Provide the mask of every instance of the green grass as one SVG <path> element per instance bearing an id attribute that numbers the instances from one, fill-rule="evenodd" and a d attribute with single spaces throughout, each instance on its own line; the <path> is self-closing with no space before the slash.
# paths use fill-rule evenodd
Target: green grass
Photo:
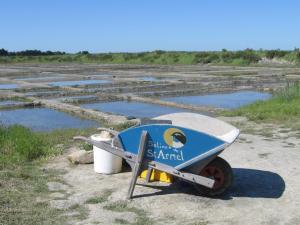
<path id="1" fill-rule="evenodd" d="M 0 56 L 0 63 L 93 63 L 140 64 L 174 65 L 191 65 L 201 63 L 205 64 L 209 63 L 223 65 L 233 65 L 242 66 L 251 64 L 255 64 L 264 57 L 271 59 L 276 58 L 299 64 L 300 60 L 300 53 L 298 48 L 292 51 L 286 51 L 274 50 L 272 52 L 261 50 L 257 51 L 257 50 L 246 49 L 241 51 L 226 51 L 228 50 L 216 51 L 188 52 L 184 51 L 163 51 L 159 50 L 150 52 L 128 53 L 110 53 L 88 54 L 74 54 L 52 55 L 29 56 L 23 55 Z"/>
<path id="2" fill-rule="evenodd" d="M 73 143 L 72 137 L 76 135 L 88 135 L 96 131 L 93 129 L 79 130 L 73 129 L 61 130 L 45 133 L 37 133 L 21 126 L 0 127 L 0 224 L 12 225 L 19 224 L 65 224 L 67 218 L 64 215 L 64 211 L 50 208 L 47 201 L 38 201 L 38 199 L 42 200 L 47 198 L 50 193 L 47 187 L 47 182 L 52 181 L 58 181 L 58 175 L 63 172 L 56 170 L 42 170 L 43 163 L 48 159 L 58 154 L 62 153 L 63 149 L 67 147 Z M 77 208 L 82 218 L 86 215 L 83 209 Z"/>
<path id="3" fill-rule="evenodd" d="M 15 101 L 27 102 L 31 102 L 33 101 L 25 97 L 17 96 L 13 96 L 8 98 L 6 97 L 0 97 L 0 101 L 4 101 L 8 100 Z"/>
<path id="4" fill-rule="evenodd" d="M 5 161 L 17 162 L 30 161 L 34 160 L 43 156 L 47 156 L 49 155 L 59 153 L 51 147 L 49 141 L 44 137 L 35 133 L 30 130 L 26 128 L 21 126 L 16 125 L 6 128 L 0 126 L 0 144 L 1 148 L 0 151 L 1 155 L 2 163 L 5 163 Z M 0 166 L 3 168 L 3 165 Z"/>
<path id="5" fill-rule="evenodd" d="M 108 190 L 104 190 L 102 194 L 99 196 L 93 197 L 88 199 L 85 203 L 88 204 L 97 204 L 101 203 L 106 202 L 111 194 L 112 194 L 113 190 L 107 189 Z"/>
<path id="6" fill-rule="evenodd" d="M 30 224 L 34 225 L 45 224 L 65 224 L 68 219 L 64 216 L 65 210 L 51 209 L 47 201 L 38 201 L 38 199 L 45 200 L 50 193 L 47 186 L 47 182 L 52 181 L 59 181 L 58 175 L 64 172 L 56 170 L 42 170 L 43 164 L 53 157 L 63 152 L 63 150 L 74 144 L 73 137 L 79 135 L 88 136 L 96 132 L 96 128 L 78 129 L 69 129 L 57 130 L 50 132 L 44 132 L 38 133 L 21 126 L 15 125 L 16 126 L 6 127 L 0 126 L 0 224 L 10 225 L 21 224 Z M 94 204 L 106 201 L 112 191 L 107 189 L 101 196 L 90 200 L 86 203 Z M 78 211 L 79 215 L 76 218 L 81 220 L 86 218 L 87 212 L 84 206 L 75 205 L 68 210 Z M 131 122 L 112 127 L 117 130 L 121 130 L 133 125 Z"/>
<path id="7" fill-rule="evenodd" d="M 222 115 L 229 116 L 244 116 L 251 120 L 259 122 L 263 121 L 264 122 L 281 123 L 286 125 L 297 130 L 300 130 L 300 124 L 299 126 L 300 118 L 300 83 L 298 82 L 292 84 L 288 84 L 287 87 L 275 93 L 271 99 L 264 101 L 259 101 L 254 103 L 237 109 L 232 111 L 226 111 L 221 113 Z"/>
<path id="8" fill-rule="evenodd" d="M 0 224 L 12 225 L 23 224 L 31 224 L 35 225 L 42 224 L 55 224 L 59 225 L 65 223 L 66 219 L 60 210 L 50 208 L 47 202 L 43 201 L 38 201 L 38 199 L 46 199 L 48 193 L 47 182 L 52 180 L 57 172 L 58 171 L 48 171 L 47 173 L 40 169 L 35 165 L 24 161 L 23 163 L 15 164 L 0 170 Z"/>
<path id="9" fill-rule="evenodd" d="M 104 209 L 116 212 L 131 212 L 136 214 L 136 219 L 133 223 L 129 223 L 129 224 L 136 225 L 152 225 L 154 222 L 148 217 L 146 212 L 140 208 L 129 206 L 127 201 L 119 201 L 111 203 L 108 204 L 103 207 Z M 118 221 L 119 223 L 126 222 L 128 221 Z"/>
<path id="10" fill-rule="evenodd" d="M 120 218 L 117 218 L 113 221 L 117 224 L 130 224 L 130 222 L 124 219 Z"/>
<path id="11" fill-rule="evenodd" d="M 88 209 L 83 206 L 78 204 L 75 204 L 71 206 L 70 205 L 69 209 L 77 212 L 78 213 L 75 217 L 80 220 L 83 220 L 87 218 L 88 214 Z"/>

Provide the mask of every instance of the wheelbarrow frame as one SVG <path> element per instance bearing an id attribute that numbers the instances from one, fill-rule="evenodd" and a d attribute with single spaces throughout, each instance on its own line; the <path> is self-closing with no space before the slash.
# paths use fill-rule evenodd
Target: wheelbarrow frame
<path id="1" fill-rule="evenodd" d="M 87 142 L 92 145 L 111 153 L 124 159 L 132 166 L 132 176 L 130 184 L 127 195 L 127 200 L 132 198 L 137 179 L 142 169 L 147 169 L 146 181 L 149 182 L 152 171 L 154 169 L 165 172 L 169 174 L 191 183 L 198 184 L 208 188 L 212 188 L 214 186 L 215 180 L 213 179 L 198 175 L 188 171 L 181 171 L 171 166 L 149 159 L 145 157 L 146 148 L 148 140 L 148 132 L 145 130 L 143 130 L 140 137 L 139 144 L 138 154 L 134 154 L 128 151 L 126 151 L 121 147 L 119 147 L 118 132 L 105 128 L 100 128 L 97 130 L 105 130 L 113 134 L 115 137 L 112 142 L 101 141 L 97 141 L 81 136 L 77 136 L 73 138 L 76 140 L 81 140 Z M 218 155 L 229 145 L 226 143 L 199 156 L 196 162 L 192 166 L 202 167 L 203 168 Z M 148 121 L 150 124 L 154 120 Z M 160 121 L 155 121 L 158 123 Z"/>

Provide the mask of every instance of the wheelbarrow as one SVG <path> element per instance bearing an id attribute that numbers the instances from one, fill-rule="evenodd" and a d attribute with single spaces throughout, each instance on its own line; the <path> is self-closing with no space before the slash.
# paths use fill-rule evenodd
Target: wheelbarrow
<path id="1" fill-rule="evenodd" d="M 184 181 L 194 184 L 196 188 L 202 195 L 211 196 L 215 196 L 220 195 L 227 191 L 233 180 L 233 175 L 231 167 L 226 161 L 218 156 L 222 151 L 235 141 L 239 134 L 238 129 L 220 120 L 210 117 L 193 113 L 174 113 L 160 116 L 152 119 L 142 119 L 139 124 L 123 131 L 119 132 L 105 128 L 98 129 L 108 131 L 114 136 L 112 142 L 95 141 L 90 138 L 79 136 L 73 138 L 77 140 L 82 140 L 125 159 L 132 169 L 132 177 L 127 196 L 128 199 L 132 198 L 137 179 L 142 170 L 147 170 L 146 182 L 149 182 L 153 169 L 165 172 Z"/>

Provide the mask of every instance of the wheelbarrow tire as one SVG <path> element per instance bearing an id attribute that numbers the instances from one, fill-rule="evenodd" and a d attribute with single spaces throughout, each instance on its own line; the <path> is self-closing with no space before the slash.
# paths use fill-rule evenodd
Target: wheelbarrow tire
<path id="1" fill-rule="evenodd" d="M 223 159 L 219 157 L 217 157 L 207 165 L 200 171 L 199 170 L 197 174 L 201 175 L 202 176 L 211 178 L 215 179 L 215 183 L 212 189 L 196 184 L 195 185 L 196 190 L 202 195 L 206 196 L 213 197 L 219 196 L 225 193 L 231 185 L 233 181 L 233 174 L 232 169 L 228 162 Z"/>

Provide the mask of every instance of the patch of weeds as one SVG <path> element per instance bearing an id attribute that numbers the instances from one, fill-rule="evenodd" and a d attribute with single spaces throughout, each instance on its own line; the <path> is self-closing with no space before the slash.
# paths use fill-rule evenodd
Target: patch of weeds
<path id="1" fill-rule="evenodd" d="M 294 143 L 286 142 L 287 146 L 285 147 L 295 147 L 295 144 Z"/>
<path id="2" fill-rule="evenodd" d="M 51 132 L 41 133 L 38 135 L 44 136 L 47 138 L 48 142 L 56 145 L 59 144 L 63 144 L 64 146 L 65 147 L 75 143 L 74 142 L 73 137 L 76 136 L 89 136 L 97 131 L 97 129 L 95 128 L 88 128 L 84 129 L 61 129 L 55 130 Z"/>
<path id="3" fill-rule="evenodd" d="M 300 133 L 296 133 L 295 136 L 297 139 L 300 139 Z"/>
<path id="4" fill-rule="evenodd" d="M 119 131 L 130 128 L 131 127 L 137 124 L 134 122 L 128 121 L 121 124 L 115 125 L 112 127 L 112 128 L 118 131 Z"/>
<path id="5" fill-rule="evenodd" d="M 27 102 L 31 102 L 33 101 L 25 97 L 17 96 L 11 96 L 13 97 L 1 98 L 0 97 L 0 101 L 4 100 L 3 101 L 7 100 L 12 101 L 14 101 Z"/>
<path id="6" fill-rule="evenodd" d="M 107 190 L 104 190 L 102 194 L 100 195 L 102 196 L 98 196 L 90 198 L 88 200 L 87 199 L 85 203 L 88 204 L 97 204 L 102 203 L 107 201 L 109 196 L 113 193 L 113 190 L 109 189 L 105 189 Z"/>
<path id="7" fill-rule="evenodd" d="M 115 223 L 120 224 L 130 224 L 130 222 L 124 219 L 120 218 L 116 218 L 114 221 Z"/>
<path id="8" fill-rule="evenodd" d="M 152 225 L 153 223 L 153 222 L 148 216 L 147 218 L 147 213 L 142 209 L 135 207 L 129 206 L 127 201 L 118 201 L 106 205 L 103 207 L 104 209 L 116 212 L 130 212 L 135 213 L 137 217 L 136 218 L 135 222 L 129 224 L 136 225 Z"/>
<path id="9" fill-rule="evenodd" d="M 71 206 L 70 205 L 69 210 L 73 210 L 79 213 L 77 214 L 79 215 L 75 215 L 74 217 L 80 220 L 83 220 L 87 218 L 88 214 L 88 210 L 83 206 L 78 204 L 75 204 Z"/>
<path id="10" fill-rule="evenodd" d="M 263 129 L 263 130 L 258 131 L 258 133 L 256 133 L 267 138 L 269 138 L 273 137 L 273 135 L 272 131 Z"/>
<path id="11" fill-rule="evenodd" d="M 119 201 L 115 202 L 108 204 L 104 206 L 104 209 L 116 212 L 124 212 L 129 211 L 128 204 L 126 201 Z"/>
<path id="12" fill-rule="evenodd" d="M 7 171 L 7 173 L 2 173 L 5 171 L 0 171 L 0 183 L 3 184 L 0 189 L 0 224 L 12 225 L 19 224 L 56 224 L 58 225 L 65 224 L 66 218 L 60 210 L 51 208 L 47 202 L 37 202 L 37 199 L 46 199 L 49 192 L 46 184 L 48 181 L 49 177 L 42 173 L 42 171 L 35 165 L 23 165 L 14 166 L 14 170 Z"/>
<path id="13" fill-rule="evenodd" d="M 287 129 L 283 129 L 278 131 L 280 133 L 289 133 L 291 131 Z"/>
<path id="14" fill-rule="evenodd" d="M 252 134 L 257 134 L 257 129 L 250 127 L 246 128 L 242 128 L 241 130 L 243 133 Z"/>
<path id="15" fill-rule="evenodd" d="M 206 221 L 195 221 L 197 222 L 193 222 L 187 225 L 207 225 L 210 223 Z"/>
<path id="16" fill-rule="evenodd" d="M 300 82 L 296 82 L 293 84 L 288 83 L 286 87 L 274 93 L 272 97 L 268 100 L 264 101 L 258 101 L 252 104 L 230 111 L 225 111 L 221 112 L 222 115 L 229 116 L 244 116 L 253 121 L 262 122 L 266 122 L 283 125 L 288 128 L 295 130 L 299 130 L 300 128 L 299 122 L 300 112 Z"/>
<path id="17" fill-rule="evenodd" d="M 282 147 L 288 148 L 292 148 L 296 146 L 296 144 L 289 142 L 284 141 L 281 143 L 286 144 L 286 145 Z"/>
<path id="18" fill-rule="evenodd" d="M 59 225 L 64 224 L 67 219 L 62 210 L 51 208 L 49 204 L 43 200 L 47 199 L 51 193 L 48 189 L 47 183 L 53 181 L 62 182 L 58 176 L 64 172 L 56 170 L 41 168 L 48 159 L 58 154 L 62 153 L 62 148 L 58 148 L 57 145 L 71 142 L 74 135 L 85 134 L 89 133 L 89 130 L 79 130 L 57 131 L 46 133 L 37 133 L 21 126 L 4 127 L 0 126 L 0 182 L 1 186 L 0 191 L 0 224 L 10 225 L 21 224 L 55 224 Z M 77 209 L 82 219 L 85 214 L 84 208 L 78 207 Z"/>
<path id="19" fill-rule="evenodd" d="M 101 222 L 97 221 L 93 221 L 92 224 L 101 224 Z"/>
<path id="20" fill-rule="evenodd" d="M 85 142 L 81 144 L 81 148 L 85 150 L 85 151 L 89 151 L 93 150 L 93 145 L 92 145 L 88 143 L 85 143 Z"/>
<path id="21" fill-rule="evenodd" d="M 262 140 L 269 141 L 273 141 L 275 139 L 265 138 Z"/>
<path id="22" fill-rule="evenodd" d="M 56 149 L 53 149 L 47 139 L 33 132 L 29 129 L 18 125 L 15 125 L 7 128 L 5 127 L 0 127 L 0 144 L 1 148 L 0 153 L 17 161 L 31 161 L 36 159 L 54 154 L 57 154 Z"/>

